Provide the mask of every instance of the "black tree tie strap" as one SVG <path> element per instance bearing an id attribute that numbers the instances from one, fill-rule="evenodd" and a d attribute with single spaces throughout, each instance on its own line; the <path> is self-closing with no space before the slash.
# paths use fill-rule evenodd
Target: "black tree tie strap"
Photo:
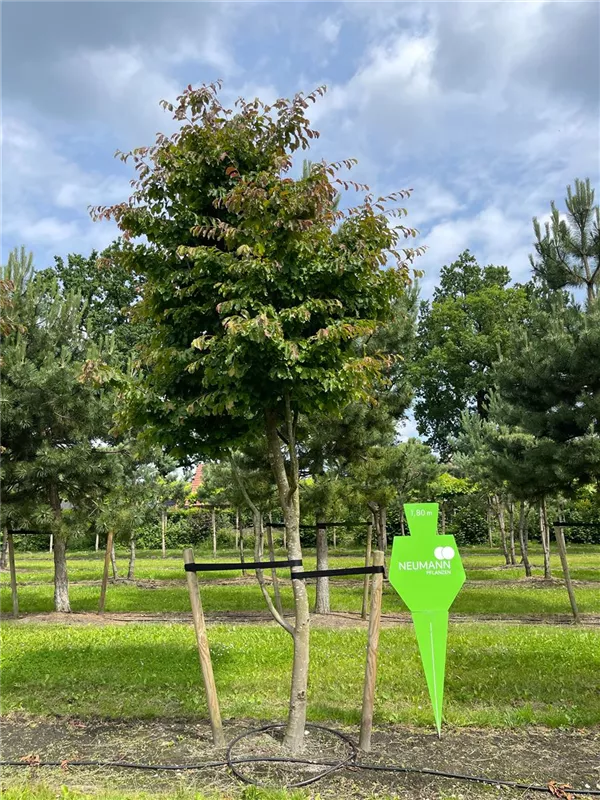
<path id="1" fill-rule="evenodd" d="M 380 573 L 385 575 L 385 571 L 384 566 L 376 566 L 348 568 L 308 571 L 299 573 L 294 571 L 291 576 L 298 579 L 327 577 L 334 576 L 355 575 L 376 574 Z"/>
<path id="2" fill-rule="evenodd" d="M 274 561 L 235 563 L 189 563 L 184 565 L 185 571 L 196 572 L 253 569 L 260 569 L 294 567 L 302 566 L 302 559 L 296 559 L 294 560 Z"/>

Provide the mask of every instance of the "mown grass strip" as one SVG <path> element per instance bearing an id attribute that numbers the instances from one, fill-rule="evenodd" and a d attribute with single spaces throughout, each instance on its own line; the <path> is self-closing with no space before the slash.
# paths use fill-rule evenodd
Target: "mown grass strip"
<path id="1" fill-rule="evenodd" d="M 108 626 L 5 625 L 3 630 L 2 666 L 3 672 L 2 710 L 47 715 L 99 716 L 113 718 L 191 717 L 206 715 L 192 624 Z M 596 680 L 600 670 L 600 638 L 596 631 L 527 626 L 464 624 L 451 626 L 447 653 L 445 719 L 450 725 L 507 727 L 537 724 L 552 727 L 586 727 L 600 724 L 600 697 Z M 250 625 L 241 627 L 213 626 L 209 634 L 214 669 L 224 718 L 284 719 L 287 709 L 292 649 L 291 638 L 281 629 Z M 355 724 L 359 721 L 366 638 L 366 631 L 314 629 L 311 634 L 311 661 L 309 691 L 309 719 Z M 381 631 L 376 711 L 376 721 L 431 726 L 432 714 L 413 630 L 409 626 Z"/>
<path id="2" fill-rule="evenodd" d="M 561 586 L 536 588 L 519 585 L 495 585 L 490 581 L 488 585 L 463 588 L 452 607 L 452 612 L 469 615 L 480 614 L 509 617 L 569 614 L 570 608 L 566 589 Z M 184 585 L 150 588 L 125 584 L 109 585 L 106 602 L 106 612 L 136 612 L 153 613 L 190 612 L 188 590 Z M 202 601 L 205 611 L 264 611 L 266 607 L 258 586 L 253 584 L 221 584 L 201 580 Z M 54 610 L 52 584 L 19 587 L 19 608 L 21 613 L 46 613 Z M 358 582 L 354 587 L 331 585 L 331 610 L 360 612 L 362 600 L 362 588 Z M 74 585 L 69 588 L 72 611 L 95 612 L 98 606 L 99 586 Z M 600 591 L 592 587 L 576 587 L 576 595 L 581 613 L 600 613 Z M 407 609 L 392 588 L 386 584 L 383 599 L 383 613 L 396 613 Z M 11 596 L 8 587 L 0 590 L 0 607 L 5 613 L 11 609 Z M 284 608 L 291 610 L 293 606 L 292 589 L 287 583 L 281 590 Z M 314 601 L 315 584 L 310 584 L 308 588 L 312 604 Z"/>

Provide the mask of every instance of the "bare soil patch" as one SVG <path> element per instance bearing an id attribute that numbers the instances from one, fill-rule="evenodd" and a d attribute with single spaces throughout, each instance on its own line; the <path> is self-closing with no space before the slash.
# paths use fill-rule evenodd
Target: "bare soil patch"
<path id="1" fill-rule="evenodd" d="M 106 625 L 140 623 L 192 623 L 191 613 L 175 612 L 152 613 L 132 612 L 114 612 L 102 614 L 84 612 L 67 614 L 55 612 L 35 612 L 22 615 L 15 620 L 6 613 L 0 617 L 3 623 L 18 624 L 69 624 Z M 479 614 L 450 614 L 450 622 L 455 623 L 468 623 L 479 622 L 522 625 L 550 625 L 573 626 L 573 618 L 569 615 L 531 615 L 515 617 Z M 204 612 L 207 624 L 221 624 L 242 625 L 246 624 L 277 625 L 270 613 L 266 611 L 234 611 Z M 369 625 L 357 612 L 332 612 L 327 615 L 311 615 L 311 623 L 314 627 L 339 628 L 363 628 Z M 394 614 L 383 614 L 381 618 L 382 627 L 389 628 L 401 625 L 413 624 L 410 612 L 401 612 Z M 600 614 L 581 614 L 581 625 L 588 627 L 600 627 Z M 293 624 L 293 616 L 286 616 Z"/>
<path id="2" fill-rule="evenodd" d="M 44 761 L 67 761 L 65 768 L 25 767 L 4 768 L 3 785 L 9 785 L 29 779 L 88 792 L 105 788 L 120 791 L 220 790 L 235 798 L 241 796 L 244 787 L 226 766 L 193 771 L 179 770 L 169 772 L 141 771 L 97 766 L 69 767 L 69 760 L 112 761 L 173 765 L 187 765 L 224 760 L 225 751 L 214 748 L 207 721 L 142 720 L 136 721 L 35 717 L 16 713 L 3 718 L 2 759 L 13 761 L 32 754 Z M 441 741 L 433 731 L 395 726 L 383 726 L 374 731 L 372 753 L 358 756 L 361 761 L 373 764 L 390 764 L 546 785 L 550 781 L 584 789 L 600 790 L 600 729 L 569 732 L 539 728 L 510 731 L 444 728 Z M 346 767 L 315 783 L 309 793 L 314 798 L 373 798 L 382 797 L 434 799 L 451 797 L 469 800 L 499 797 L 524 800 L 544 795 L 522 790 L 485 786 L 437 776 L 408 773 L 369 772 Z M 348 749 L 335 738 L 311 730 L 307 737 L 307 758 L 338 761 Z M 234 750 L 234 757 L 280 753 L 277 735 L 263 734 L 240 741 Z M 226 741 L 264 723 L 253 720 L 225 720 Z M 297 765 L 270 776 L 272 780 L 294 782 L 309 774 L 310 767 Z M 356 742 L 358 732 L 354 729 L 341 729 Z"/>

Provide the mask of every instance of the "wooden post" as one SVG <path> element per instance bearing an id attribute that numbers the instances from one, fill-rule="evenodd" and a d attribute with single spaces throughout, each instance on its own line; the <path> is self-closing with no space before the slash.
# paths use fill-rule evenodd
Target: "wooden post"
<path id="1" fill-rule="evenodd" d="M 206 630 L 197 577 L 196 572 L 186 571 L 186 575 L 195 630 L 199 657 L 207 700 L 208 709 L 214 744 L 218 747 L 224 747 L 225 743 L 223 732 L 219 705 Z M 192 548 L 186 548 L 183 553 L 185 565 L 194 563 L 194 557 Z"/>
<path id="2" fill-rule="evenodd" d="M 16 576 L 16 572 L 14 548 L 13 536 L 10 530 L 7 535 L 8 543 L 8 551 L 10 572 L 10 576 L 12 600 L 13 617 L 17 618 L 19 614 Z"/>
<path id="3" fill-rule="evenodd" d="M 105 601 L 111 555 L 113 544 L 113 531 L 109 530 L 107 537 L 103 574 L 99 604 L 99 614 L 104 614 Z"/>
<path id="4" fill-rule="evenodd" d="M 99 548 L 99 533 L 97 532 L 95 536 L 95 551 L 98 552 Z"/>
<path id="5" fill-rule="evenodd" d="M 161 516 L 161 535 L 162 555 L 162 559 L 166 558 L 166 534 L 167 516 L 166 509 L 163 506 Z"/>
<path id="6" fill-rule="evenodd" d="M 216 517 L 216 511 L 214 506 L 211 511 L 212 536 L 213 540 L 213 556 L 216 557 L 217 553 L 217 540 Z"/>
<path id="7" fill-rule="evenodd" d="M 377 670 L 377 655 L 380 629 L 383 579 L 383 573 L 374 573 L 372 582 L 371 603 L 368 634 L 367 653 L 361 723 L 359 743 L 359 748 L 364 752 L 370 752 L 374 702 Z M 376 549 L 373 553 L 373 566 L 384 566 L 384 552 Z"/>
<path id="8" fill-rule="evenodd" d="M 556 525 L 554 529 L 557 543 L 565 582 L 568 594 L 574 619 L 576 623 L 580 622 L 579 614 L 573 587 L 568 564 L 564 534 L 564 529 Z"/>
<path id="9" fill-rule="evenodd" d="M 369 595 L 370 575 L 365 573 L 364 577 L 363 596 L 361 618 L 366 620 Z M 365 555 L 365 567 L 369 566 L 371 559 L 372 537 L 372 532 L 373 524 L 371 520 L 367 526 L 367 537 Z"/>
<path id="10" fill-rule="evenodd" d="M 51 532 L 50 537 L 49 548 L 49 552 L 52 553 L 53 551 L 53 535 Z"/>

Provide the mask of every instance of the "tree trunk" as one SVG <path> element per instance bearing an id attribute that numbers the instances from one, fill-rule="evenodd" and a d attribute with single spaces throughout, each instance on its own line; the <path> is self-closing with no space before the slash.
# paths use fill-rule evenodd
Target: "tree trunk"
<path id="1" fill-rule="evenodd" d="M 442 535 L 445 535 L 446 531 L 446 507 L 445 503 L 441 503 L 441 519 Z"/>
<path id="2" fill-rule="evenodd" d="M 211 515 L 212 534 L 213 546 L 213 556 L 216 557 L 217 553 L 217 539 L 216 516 L 216 512 L 214 508 L 212 508 Z"/>
<path id="3" fill-rule="evenodd" d="M 235 514 L 235 549 L 237 550 L 239 549 L 240 531 L 240 526 L 239 511 L 236 507 Z"/>
<path id="4" fill-rule="evenodd" d="M 6 569 L 7 564 L 8 546 L 8 535 L 6 527 L 4 527 L 3 532 L 2 545 L 0 555 L 0 569 Z"/>
<path id="5" fill-rule="evenodd" d="M 405 532 L 405 522 L 404 511 L 402 507 L 400 514 L 400 531 L 402 536 L 406 535 Z"/>
<path id="6" fill-rule="evenodd" d="M 162 559 L 166 558 L 166 535 L 167 517 L 166 510 L 164 507 L 161 511 L 161 539 Z"/>
<path id="7" fill-rule="evenodd" d="M 113 575 L 113 580 L 116 580 L 118 576 L 116 557 L 114 538 L 113 540 L 110 553 L 111 563 Z"/>
<path id="8" fill-rule="evenodd" d="M 550 560 L 550 539 L 547 516 L 546 504 L 546 500 L 544 497 L 540 504 L 540 531 L 542 543 L 544 562 L 544 579 L 548 580 L 552 578 Z"/>
<path id="9" fill-rule="evenodd" d="M 289 399 L 286 397 L 286 420 L 288 451 L 290 464 L 288 477 L 279 439 L 276 414 L 271 411 L 266 411 L 266 429 L 269 454 L 283 514 L 287 537 L 288 559 L 293 560 L 302 558 L 300 534 L 299 474 L 295 438 L 295 418 L 292 414 Z M 288 718 L 283 745 L 293 754 L 300 752 L 304 745 L 304 739 L 307 704 L 307 690 L 309 661 L 310 619 L 307 588 L 303 579 L 291 579 L 295 604 L 295 622 L 293 630 L 294 653 Z"/>
<path id="10" fill-rule="evenodd" d="M 516 566 L 517 562 L 516 560 L 515 541 L 515 528 L 514 507 L 514 503 L 511 499 L 508 506 L 509 512 L 509 549 L 510 563 Z"/>
<path id="11" fill-rule="evenodd" d="M 99 548 L 99 534 L 100 533 L 96 532 L 95 537 L 95 551 L 98 552 Z"/>
<path id="12" fill-rule="evenodd" d="M 130 555 L 128 569 L 128 576 L 127 576 L 129 580 L 134 580 L 135 574 L 136 543 L 133 535 L 130 538 Z"/>
<path id="13" fill-rule="evenodd" d="M 328 544 L 327 529 L 322 525 L 322 521 L 323 514 L 318 513 L 316 520 L 316 566 L 317 570 L 328 570 Z M 315 614 L 330 614 L 330 602 L 329 581 L 329 577 L 321 577 L 316 579 L 316 589 Z"/>
<path id="14" fill-rule="evenodd" d="M 371 560 L 372 537 L 373 525 L 373 515 L 371 511 L 371 520 L 367 526 L 367 532 L 365 552 L 365 567 L 371 566 L 370 562 Z M 361 618 L 366 620 L 369 598 L 370 578 L 369 574 L 364 574 L 363 591 L 363 599 L 361 613 Z"/>
<path id="15" fill-rule="evenodd" d="M 242 577 L 246 577 L 247 573 L 244 564 L 245 564 L 244 551 L 244 545 L 243 524 L 239 529 L 239 545 L 240 559 L 242 566 Z"/>
<path id="16" fill-rule="evenodd" d="M 528 539 L 527 520 L 529 512 L 529 507 L 526 507 L 525 501 L 521 500 L 520 502 L 518 528 L 519 534 L 519 540 L 522 560 L 525 570 L 526 577 L 532 577 L 531 565 L 528 556 Z"/>
<path id="17" fill-rule="evenodd" d="M 54 514 L 57 525 L 56 537 L 53 556 L 54 564 L 54 597 L 55 611 L 63 613 L 71 613 L 69 598 L 68 577 L 66 555 L 66 537 L 62 528 L 62 514 L 60 498 L 56 487 L 52 486 L 49 493 L 49 501 Z"/>
<path id="18" fill-rule="evenodd" d="M 53 545 L 54 537 L 52 533 L 50 534 L 49 551 L 51 554 L 53 551 Z"/>
<path id="19" fill-rule="evenodd" d="M 562 527 L 555 527 L 555 536 L 558 547 L 563 572 L 563 576 L 567 589 L 573 615 L 576 623 L 580 621 L 578 609 L 569 568 L 564 535 L 564 531 Z"/>
<path id="20" fill-rule="evenodd" d="M 54 587 L 54 597 L 55 611 L 65 613 L 70 613 L 71 609 L 69 599 L 68 578 L 66 556 L 66 541 L 63 535 L 59 533 L 56 537 L 54 544 L 54 554 L 53 552 L 55 574 Z"/>
<path id="21" fill-rule="evenodd" d="M 507 546 L 506 535 L 506 529 L 503 504 L 499 496 L 495 494 L 494 498 L 496 514 L 498 521 L 500 536 L 501 547 L 505 560 L 505 565 L 510 565 L 510 558 Z"/>
<path id="22" fill-rule="evenodd" d="M 281 617 L 283 617 L 283 610 L 277 573 L 276 568 L 272 568 L 271 572 L 275 606 Z M 267 540 L 269 551 L 269 556 L 271 561 L 275 561 L 275 553 L 272 532 L 271 524 L 267 523 Z"/>

